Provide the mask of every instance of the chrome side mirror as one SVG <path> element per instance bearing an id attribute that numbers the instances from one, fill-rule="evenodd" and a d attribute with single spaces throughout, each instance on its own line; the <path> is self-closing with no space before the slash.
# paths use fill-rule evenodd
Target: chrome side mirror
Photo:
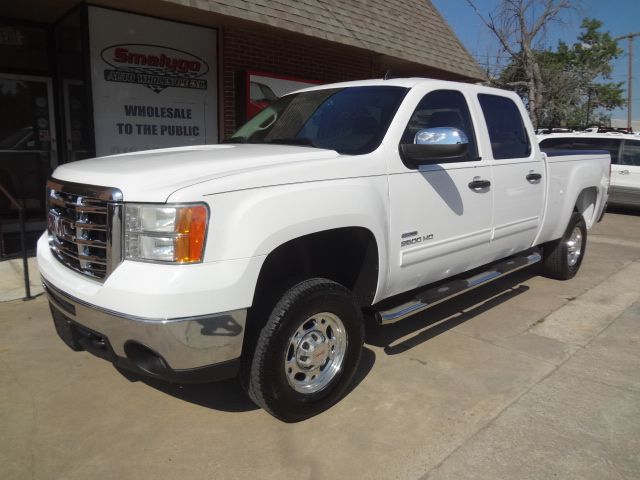
<path id="1" fill-rule="evenodd" d="M 466 134 L 462 131 L 453 127 L 437 127 L 418 130 L 414 138 L 414 143 L 404 144 L 400 144 L 400 154 L 403 161 L 408 168 L 416 169 L 421 165 L 448 163 L 464 161 L 468 160 L 467 156 L 469 140 Z"/>
<path id="2" fill-rule="evenodd" d="M 468 144 L 469 142 L 467 135 L 462 131 L 453 127 L 436 127 L 418 130 L 414 138 L 414 144 L 421 145 L 455 145 Z"/>

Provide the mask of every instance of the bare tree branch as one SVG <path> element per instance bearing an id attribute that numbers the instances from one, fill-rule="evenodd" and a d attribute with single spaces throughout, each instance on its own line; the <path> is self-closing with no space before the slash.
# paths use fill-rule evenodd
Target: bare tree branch
<path id="1" fill-rule="evenodd" d="M 466 0 L 467 2 L 476 13 L 481 20 L 487 28 L 489 28 L 496 37 L 506 52 L 513 57 L 518 53 L 514 50 L 508 40 L 508 35 L 505 35 L 501 29 L 497 27 L 494 19 L 490 13 L 487 20 L 480 12 L 475 4 L 472 0 Z"/>
<path id="2" fill-rule="evenodd" d="M 502 0 L 493 12 L 483 15 L 478 8 L 474 0 L 466 0 L 484 24 L 490 30 L 504 50 L 512 58 L 512 63 L 520 64 L 527 80 L 508 83 L 504 86 L 525 87 L 529 112 L 534 125 L 537 125 L 544 97 L 545 81 L 539 65 L 535 48 L 536 42 L 545 32 L 549 24 L 560 20 L 561 14 L 565 11 L 573 9 L 573 5 L 576 0 Z"/>

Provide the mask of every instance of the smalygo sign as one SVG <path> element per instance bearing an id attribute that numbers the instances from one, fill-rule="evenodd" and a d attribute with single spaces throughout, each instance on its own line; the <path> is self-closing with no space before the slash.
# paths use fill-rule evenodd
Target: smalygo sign
<path id="1" fill-rule="evenodd" d="M 138 44 L 120 44 L 106 47 L 102 50 L 100 55 L 103 61 L 113 68 L 104 70 L 104 80 L 111 82 L 131 83 L 143 85 L 158 93 L 169 87 L 205 90 L 207 89 L 207 80 L 202 78 L 209 70 L 209 65 L 201 58 L 188 52 L 160 45 Z"/>
<path id="2" fill-rule="evenodd" d="M 217 30 L 99 7 L 88 6 L 89 18 L 91 86 L 96 152 L 99 156 L 154 149 L 217 143 L 218 94 L 217 77 Z"/>

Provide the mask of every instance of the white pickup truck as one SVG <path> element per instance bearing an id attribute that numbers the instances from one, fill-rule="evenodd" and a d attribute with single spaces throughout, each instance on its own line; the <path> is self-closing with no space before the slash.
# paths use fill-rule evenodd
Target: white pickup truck
<path id="1" fill-rule="evenodd" d="M 549 156 L 541 153 L 523 105 L 515 94 L 482 86 L 425 79 L 394 79 L 351 82 L 315 87 L 285 96 L 254 117 L 224 144 L 148 151 L 88 160 L 59 166 L 48 183 L 48 229 L 38 242 L 38 262 L 58 334 L 73 350 L 86 350 L 125 368 L 173 382 L 196 382 L 238 376 L 253 401 L 283 421 L 299 421 L 323 411 L 341 398 L 357 369 L 363 344 L 365 307 L 380 324 L 391 323 L 538 261 L 547 275 L 568 280 L 578 271 L 585 251 L 587 230 L 601 217 L 609 186 L 610 160 L 607 151 Z"/>

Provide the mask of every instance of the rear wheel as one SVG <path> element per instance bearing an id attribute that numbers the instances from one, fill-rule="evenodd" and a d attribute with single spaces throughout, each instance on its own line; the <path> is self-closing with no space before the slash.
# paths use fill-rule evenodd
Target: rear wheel
<path id="1" fill-rule="evenodd" d="M 335 403 L 343 396 L 351 381 L 359 363 L 362 349 L 364 334 L 362 315 L 350 292 L 340 284 L 321 278 L 314 278 L 302 282 L 289 289 L 281 298 L 273 309 L 258 338 L 250 369 L 248 391 L 253 401 L 279 419 L 289 422 L 304 420 L 325 410 Z"/>
<path id="2" fill-rule="evenodd" d="M 573 278 L 579 270 L 583 259 L 586 246 L 587 236 L 586 224 L 581 214 L 574 212 L 571 217 L 566 231 L 562 238 L 553 242 L 547 243 L 544 248 L 543 273 L 550 277 L 563 280 Z"/>

